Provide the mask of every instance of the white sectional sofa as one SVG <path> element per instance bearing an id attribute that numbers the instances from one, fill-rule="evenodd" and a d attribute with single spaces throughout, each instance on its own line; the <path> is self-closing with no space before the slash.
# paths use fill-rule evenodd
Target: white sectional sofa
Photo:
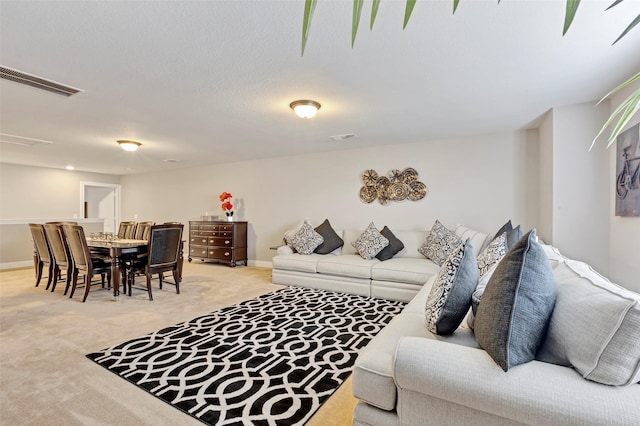
<path id="1" fill-rule="evenodd" d="M 275 284 L 303 286 L 408 302 L 417 294 L 426 282 L 440 270 L 439 266 L 418 252 L 418 248 L 424 243 L 429 231 L 416 231 L 392 229 L 393 234 L 404 244 L 404 248 L 390 259 L 383 261 L 376 259 L 364 260 L 350 243 L 361 235 L 363 230 L 348 229 L 341 231 L 336 231 L 344 241 L 343 247 L 329 254 L 323 255 L 314 253 L 309 255 L 294 253 L 293 249 L 286 245 L 278 248 L 278 253 L 272 260 L 272 280 Z M 487 242 L 489 235 L 470 230 L 459 224 L 455 229 L 456 234 L 462 238 L 473 238 L 474 246 L 483 248 Z"/>
<path id="2" fill-rule="evenodd" d="M 466 318 L 452 334 L 444 336 L 431 333 L 425 325 L 425 309 L 434 283 L 438 281 L 440 268 L 416 251 L 429 232 L 393 230 L 406 247 L 390 260 L 362 260 L 349 243 L 363 231 L 346 230 L 339 233 L 345 241 L 343 248 L 330 254 L 300 255 L 282 247 L 273 262 L 273 282 L 281 284 L 309 286 L 405 301 L 409 302 L 401 314 L 394 318 L 360 353 L 353 370 L 353 394 L 358 400 L 352 423 L 359 426 L 439 425 L 640 425 L 640 295 L 616 286 L 586 264 L 562 256 L 555 247 L 544 245 L 543 261 L 548 261 L 557 293 L 543 341 L 533 360 L 511 367 L 506 371 L 497 364 L 493 355 L 481 348 Z M 459 226 L 455 233 L 470 238 L 481 248 L 487 245 L 491 238 Z"/>

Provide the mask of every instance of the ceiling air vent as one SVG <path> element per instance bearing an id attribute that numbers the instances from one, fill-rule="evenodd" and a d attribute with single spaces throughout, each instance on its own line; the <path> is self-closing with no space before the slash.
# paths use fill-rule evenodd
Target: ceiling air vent
<path id="1" fill-rule="evenodd" d="M 31 86 L 37 88 L 64 96 L 70 96 L 83 90 L 68 86 L 39 77 L 9 68 L 0 65 L 0 78 Z"/>
<path id="2" fill-rule="evenodd" d="M 340 141 L 355 137 L 358 135 L 354 133 L 347 133 L 349 134 L 345 134 L 330 136 L 330 138 L 334 141 Z"/>

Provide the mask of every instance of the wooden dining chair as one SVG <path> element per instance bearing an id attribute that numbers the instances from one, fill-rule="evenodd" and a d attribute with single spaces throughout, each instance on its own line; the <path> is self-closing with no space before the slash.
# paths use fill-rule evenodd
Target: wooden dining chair
<path id="1" fill-rule="evenodd" d="M 72 285 L 69 297 L 72 298 L 76 290 L 77 280 L 80 273 L 84 274 L 84 282 L 85 290 L 82 302 L 85 302 L 91 288 L 93 276 L 97 274 L 101 275 L 101 283 L 104 289 L 106 275 L 110 289 L 111 275 L 111 263 L 109 258 L 105 257 L 99 257 L 90 253 L 87 241 L 82 226 L 72 225 L 63 225 L 63 234 L 67 240 L 74 266 L 72 277 Z"/>
<path id="2" fill-rule="evenodd" d="M 147 221 L 145 222 L 138 222 L 135 233 L 135 237 L 133 237 L 137 240 L 144 240 L 148 241 L 149 239 L 150 231 L 151 227 L 156 223 L 151 221 Z"/>
<path id="3" fill-rule="evenodd" d="M 120 223 L 118 233 L 118 238 L 129 239 L 134 239 L 135 234 L 136 232 L 136 228 L 137 222 L 133 221 L 125 221 Z"/>
<path id="4" fill-rule="evenodd" d="M 36 253 L 35 265 L 36 273 L 36 282 L 35 287 L 39 286 L 45 265 L 47 265 L 48 271 L 48 278 L 46 288 L 48 290 L 53 279 L 54 271 L 54 264 L 52 252 L 44 230 L 44 225 L 40 224 L 30 223 L 29 225 Z"/>
<path id="5" fill-rule="evenodd" d="M 73 272 L 73 262 L 66 239 L 64 235 L 63 227 L 63 223 L 59 222 L 52 222 L 44 224 L 44 228 L 53 256 L 53 262 L 54 266 L 53 271 L 53 281 L 51 291 L 52 293 L 55 289 L 57 282 L 62 270 L 64 269 L 66 277 L 66 283 L 64 293 L 66 295 L 70 287 L 71 279 Z"/>
<path id="6" fill-rule="evenodd" d="M 183 228 L 183 224 L 163 224 L 161 225 L 153 225 L 150 230 L 150 236 L 146 253 L 140 255 L 134 263 L 129 273 L 129 296 L 131 296 L 132 288 L 135 284 L 135 274 L 139 271 L 143 273 L 146 277 L 147 291 L 149 296 L 149 300 L 153 300 L 151 282 L 153 274 L 158 274 L 159 288 L 162 289 L 164 279 L 163 272 L 171 272 L 173 276 L 173 282 L 165 281 L 169 284 L 175 285 L 177 294 L 181 293 L 179 289 L 180 280 L 179 267 L 180 247 L 182 239 Z"/>

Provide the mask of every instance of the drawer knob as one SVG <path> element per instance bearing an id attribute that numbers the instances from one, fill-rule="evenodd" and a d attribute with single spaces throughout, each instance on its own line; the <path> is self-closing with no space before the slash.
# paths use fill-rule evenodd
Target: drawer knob
<path id="1" fill-rule="evenodd" d="M 225 244 L 230 244 L 230 242 L 231 241 L 227 240 L 226 239 Z"/>
<path id="2" fill-rule="evenodd" d="M 225 256 L 229 256 L 231 254 L 229 252 L 225 252 Z"/>

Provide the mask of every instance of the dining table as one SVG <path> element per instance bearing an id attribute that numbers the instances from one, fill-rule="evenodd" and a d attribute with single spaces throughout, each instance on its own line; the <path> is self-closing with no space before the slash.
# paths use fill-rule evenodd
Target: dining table
<path id="1" fill-rule="evenodd" d="M 123 255 L 140 253 L 147 249 L 148 241 L 144 240 L 117 238 L 113 239 L 93 237 L 87 237 L 87 244 L 90 249 L 102 249 L 109 254 L 111 261 L 111 272 L 114 294 L 114 296 L 117 300 L 119 296 L 120 283 L 122 275 L 122 257 Z"/>

